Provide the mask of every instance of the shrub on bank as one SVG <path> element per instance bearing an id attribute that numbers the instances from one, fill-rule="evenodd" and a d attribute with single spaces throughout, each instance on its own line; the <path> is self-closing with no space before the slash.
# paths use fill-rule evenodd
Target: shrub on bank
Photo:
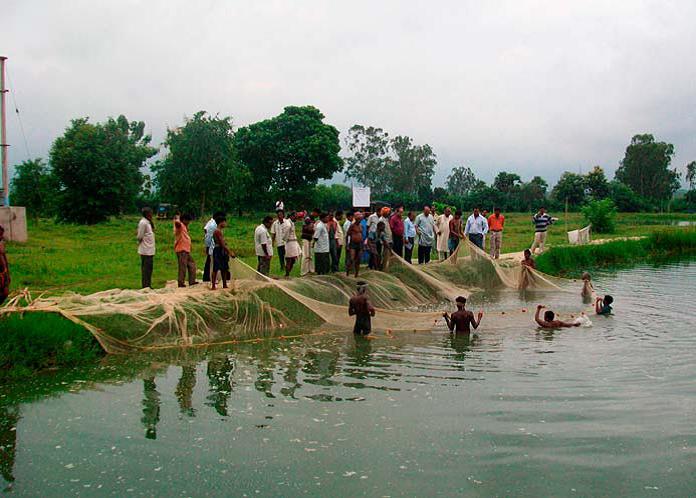
<path id="1" fill-rule="evenodd" d="M 602 200 L 592 201 L 583 207 L 581 211 L 587 222 L 592 225 L 593 232 L 598 233 L 613 233 L 616 228 L 616 221 L 617 211 L 614 202 L 607 198 Z"/>
<path id="2" fill-rule="evenodd" d="M 0 343 L 0 380 L 24 377 L 35 371 L 56 366 L 71 366 L 94 361 L 105 354 L 94 337 L 82 327 L 56 314 L 44 313 L 26 313 L 22 315 L 16 314 L 0 317 L 0 328 L 2 332 L 2 339 Z"/>

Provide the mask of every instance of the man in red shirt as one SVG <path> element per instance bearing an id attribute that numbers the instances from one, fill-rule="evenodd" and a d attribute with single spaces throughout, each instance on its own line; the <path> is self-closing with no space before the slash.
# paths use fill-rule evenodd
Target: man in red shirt
<path id="1" fill-rule="evenodd" d="M 174 249 L 177 256 L 178 266 L 178 287 L 185 287 L 185 278 L 188 270 L 188 276 L 189 286 L 197 284 L 196 279 L 196 266 L 191 254 L 191 239 L 188 230 L 188 226 L 191 220 L 191 215 L 185 214 L 180 217 L 180 220 L 174 221 L 175 235 L 175 242 Z"/>
<path id="2" fill-rule="evenodd" d="M 402 205 L 398 205 L 389 220 L 389 226 L 391 230 L 392 238 L 392 249 L 399 257 L 403 257 L 404 228 L 403 215 L 404 208 Z"/>
<path id="3" fill-rule="evenodd" d="M 499 212 L 501 211 L 499 207 L 495 207 L 494 212 L 488 219 L 490 238 L 490 255 L 492 258 L 499 259 L 502 242 L 502 234 L 504 227 L 505 217 Z"/>

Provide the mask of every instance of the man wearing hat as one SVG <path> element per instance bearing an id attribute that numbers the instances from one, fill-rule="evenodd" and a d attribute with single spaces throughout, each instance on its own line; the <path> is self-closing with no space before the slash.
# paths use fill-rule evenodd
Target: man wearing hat
<path id="1" fill-rule="evenodd" d="M 369 301 L 367 294 L 368 283 L 360 280 L 357 284 L 357 294 L 352 297 L 349 302 L 349 316 L 355 316 L 354 334 L 364 336 L 371 334 L 371 317 L 375 315 L 375 309 Z"/>

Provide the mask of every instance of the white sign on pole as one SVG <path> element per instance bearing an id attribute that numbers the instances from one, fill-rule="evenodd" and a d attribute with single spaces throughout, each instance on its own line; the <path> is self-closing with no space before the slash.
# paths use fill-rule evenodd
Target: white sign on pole
<path id="1" fill-rule="evenodd" d="M 353 187 L 353 207 L 370 207 L 371 192 L 369 187 Z"/>

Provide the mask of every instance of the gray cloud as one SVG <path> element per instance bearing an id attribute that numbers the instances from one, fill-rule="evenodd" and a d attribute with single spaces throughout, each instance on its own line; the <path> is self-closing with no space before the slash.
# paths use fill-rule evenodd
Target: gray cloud
<path id="1" fill-rule="evenodd" d="M 696 158 L 696 61 L 693 57 L 695 2 L 597 1 L 558 2 L 546 1 L 479 2 L 475 1 L 204 1 L 5 1 L 3 5 L 3 41 L 32 156 L 45 156 L 53 139 L 61 134 L 70 119 L 85 115 L 97 120 L 123 113 L 130 119 L 144 120 L 156 143 L 160 143 L 168 126 L 175 126 L 199 109 L 232 116 L 238 127 L 277 114 L 287 105 L 315 104 L 340 131 L 356 123 L 381 126 L 393 134 L 405 134 L 434 146 L 440 161 L 436 182 L 442 182 L 453 165 L 467 164 L 488 181 L 501 169 L 516 170 L 528 178 L 537 173 L 554 182 L 563 170 L 579 171 L 598 164 L 613 172 L 632 134 L 649 132 L 676 145 L 676 167 Z M 27 158 L 16 119 L 10 115 L 11 164 Z"/>

